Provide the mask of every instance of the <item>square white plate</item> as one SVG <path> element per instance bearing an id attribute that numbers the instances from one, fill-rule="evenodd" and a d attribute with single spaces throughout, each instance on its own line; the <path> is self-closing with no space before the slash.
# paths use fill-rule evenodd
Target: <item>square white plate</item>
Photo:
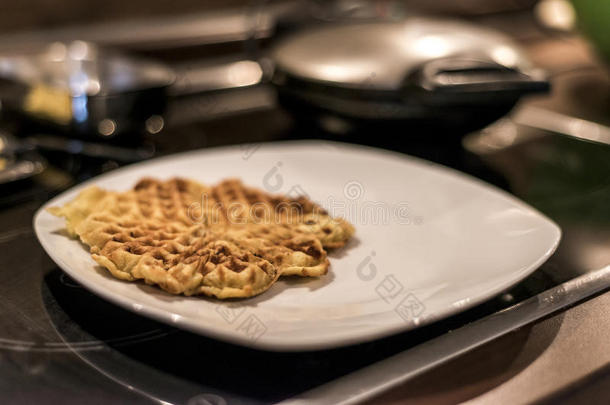
<path id="1" fill-rule="evenodd" d="M 530 274 L 554 252 L 562 235 L 557 225 L 534 209 L 508 194 L 471 177 L 435 164 L 396 153 L 346 144 L 312 141 L 305 141 L 209 149 L 170 156 L 133 165 L 100 176 L 67 191 L 45 204 L 34 217 L 35 231 L 43 247 L 55 262 L 73 278 L 98 295 L 136 313 L 211 337 L 257 348 L 280 351 L 323 349 L 367 341 L 411 329 L 468 308 L 501 292 Z M 65 222 L 44 211 L 47 207 L 66 203 L 91 184 L 114 190 L 128 190 L 143 176 L 163 177 L 182 176 L 212 184 L 228 177 L 240 177 L 246 184 L 274 192 L 293 194 L 305 193 L 335 215 L 344 216 L 356 226 L 356 236 L 347 246 L 330 253 L 331 271 L 320 279 L 282 278 L 266 292 L 254 298 L 229 302 L 199 297 L 172 296 L 154 287 L 116 280 L 94 262 L 82 244 L 60 234 Z"/>

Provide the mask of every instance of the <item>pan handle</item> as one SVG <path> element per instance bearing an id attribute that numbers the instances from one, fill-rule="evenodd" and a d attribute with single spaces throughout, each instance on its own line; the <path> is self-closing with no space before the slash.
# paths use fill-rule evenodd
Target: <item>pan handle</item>
<path id="1" fill-rule="evenodd" d="M 490 97 L 496 98 L 517 97 L 527 93 L 546 92 L 550 90 L 550 84 L 541 71 L 535 70 L 527 73 L 518 69 L 508 67 L 491 61 L 468 58 L 445 58 L 431 61 L 425 64 L 412 75 L 408 81 L 409 87 L 415 86 L 438 101 L 454 102 L 458 101 L 479 102 Z"/>
<path id="2" fill-rule="evenodd" d="M 189 96 L 208 92 L 229 90 L 258 85 L 266 80 L 267 73 L 264 61 L 246 60 L 233 60 L 213 63 L 204 61 L 198 64 L 194 63 L 187 66 L 178 66 L 176 70 L 177 79 L 168 90 L 169 95 L 173 97 Z"/>

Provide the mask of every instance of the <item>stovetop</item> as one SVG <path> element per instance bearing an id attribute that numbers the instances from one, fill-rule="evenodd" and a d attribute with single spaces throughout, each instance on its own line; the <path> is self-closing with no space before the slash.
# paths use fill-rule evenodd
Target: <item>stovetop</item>
<path id="1" fill-rule="evenodd" d="M 0 394 L 16 402 L 106 403 L 110 401 L 142 403 L 160 402 L 199 404 L 268 403 L 286 399 L 442 335 L 514 305 L 562 283 L 610 263 L 610 219 L 607 208 L 610 201 L 610 147 L 520 127 L 512 142 L 475 153 L 464 148 L 459 134 L 432 131 L 416 137 L 400 128 L 385 128 L 384 133 L 374 130 L 336 134 L 295 119 L 271 102 L 254 109 L 248 107 L 239 113 L 230 111 L 230 97 L 226 109 L 216 98 L 212 101 L 207 97 L 184 100 L 170 108 L 168 126 L 163 132 L 147 139 L 156 156 L 187 150 L 245 143 L 252 149 L 257 143 L 289 139 L 328 139 L 365 144 L 415 155 L 459 169 L 515 194 L 556 221 L 563 229 L 563 240 L 556 254 L 531 276 L 504 293 L 472 309 L 432 325 L 369 343 L 325 351 L 298 353 L 274 353 L 244 348 L 178 330 L 116 307 L 79 286 L 53 263 L 38 244 L 31 227 L 33 213 L 44 202 L 65 188 L 125 164 L 111 159 L 95 158 L 63 152 L 43 152 L 50 168 L 36 177 L 0 188 L 0 344 Z M 610 93 L 606 73 L 589 70 L 559 77 L 551 100 L 530 100 L 526 102 L 569 109 L 573 98 L 589 99 Z M 232 99 L 263 98 L 271 101 L 270 89 L 263 87 L 234 94 Z M 196 117 L 214 110 L 214 118 L 197 121 Z M 610 103 L 598 107 L 602 118 Z"/>

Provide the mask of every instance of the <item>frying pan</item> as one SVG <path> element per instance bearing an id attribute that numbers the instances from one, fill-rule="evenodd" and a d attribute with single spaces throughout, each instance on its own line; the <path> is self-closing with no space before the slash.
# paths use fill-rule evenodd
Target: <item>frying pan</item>
<path id="1" fill-rule="evenodd" d="M 548 91 L 550 86 L 543 72 L 535 68 L 518 46 L 503 34 L 459 21 L 424 18 L 411 18 L 405 21 L 373 21 L 321 27 L 295 34 L 276 46 L 271 54 L 275 69 L 272 81 L 277 87 L 284 104 L 294 106 L 294 111 L 308 111 L 329 114 L 360 124 L 398 123 L 405 127 L 415 122 L 437 127 L 459 128 L 472 130 L 486 125 L 508 112 L 523 95 Z"/>

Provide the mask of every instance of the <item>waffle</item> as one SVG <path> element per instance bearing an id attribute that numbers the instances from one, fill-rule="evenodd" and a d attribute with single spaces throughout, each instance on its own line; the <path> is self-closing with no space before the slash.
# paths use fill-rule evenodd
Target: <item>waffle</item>
<path id="1" fill-rule="evenodd" d="M 260 256 L 255 255 L 255 251 L 243 244 L 238 245 L 218 234 L 214 234 L 199 227 L 183 230 L 153 226 L 135 226 L 133 231 L 108 228 L 106 222 L 99 224 L 94 220 L 83 223 L 81 238 L 83 242 L 90 245 L 93 258 L 97 263 L 106 268 L 117 278 L 129 281 L 141 279 L 148 284 L 156 284 L 169 293 L 189 295 L 203 294 L 223 299 L 230 298 L 250 297 L 259 294 L 269 288 L 281 274 L 278 268 Z M 94 230 L 97 228 L 106 230 L 101 232 Z M 145 235 L 139 237 L 138 231 Z"/>
<path id="2" fill-rule="evenodd" d="M 255 188 L 244 186 L 240 180 L 234 179 L 228 179 L 211 188 L 198 190 L 200 199 L 188 207 L 188 216 L 191 220 L 210 225 L 228 225 L 232 226 L 250 224 L 290 225 L 291 230 L 306 234 L 313 234 L 322 244 L 326 248 L 338 248 L 344 246 L 347 241 L 354 233 L 353 226 L 341 218 L 331 218 L 325 210 L 305 197 L 291 198 L 286 196 L 269 194 Z M 150 179 L 146 179 L 139 182 L 135 189 L 148 189 L 163 188 L 165 183 Z"/>
<path id="3" fill-rule="evenodd" d="M 270 226 L 259 224 L 247 225 L 249 226 L 231 227 L 222 234 L 225 238 L 240 246 L 244 246 L 254 250 L 255 254 L 268 260 L 280 270 L 281 275 L 294 275 L 308 277 L 314 277 L 321 276 L 327 273 L 329 266 L 328 256 L 320 241 L 310 234 L 305 234 L 291 229 L 285 226 Z"/>
<path id="4" fill-rule="evenodd" d="M 141 280 L 156 285 L 173 294 L 204 294 L 220 298 L 249 297 L 265 291 L 282 275 L 319 276 L 327 272 L 329 264 L 324 247 L 342 246 L 354 231 L 346 221 L 332 219 L 316 205 L 304 198 L 294 199 L 278 196 L 270 196 L 260 191 L 246 187 L 236 180 L 225 181 L 213 187 L 181 179 L 162 181 L 144 178 L 131 190 L 120 193 L 93 187 L 86 189 L 75 199 L 64 206 L 50 208 L 51 213 L 65 218 L 68 232 L 90 246 L 93 258 L 117 278 L 128 281 Z M 301 208 L 297 214 L 281 210 L 282 204 Z M 261 208 L 266 213 L 279 213 L 273 219 L 261 215 Z"/>

